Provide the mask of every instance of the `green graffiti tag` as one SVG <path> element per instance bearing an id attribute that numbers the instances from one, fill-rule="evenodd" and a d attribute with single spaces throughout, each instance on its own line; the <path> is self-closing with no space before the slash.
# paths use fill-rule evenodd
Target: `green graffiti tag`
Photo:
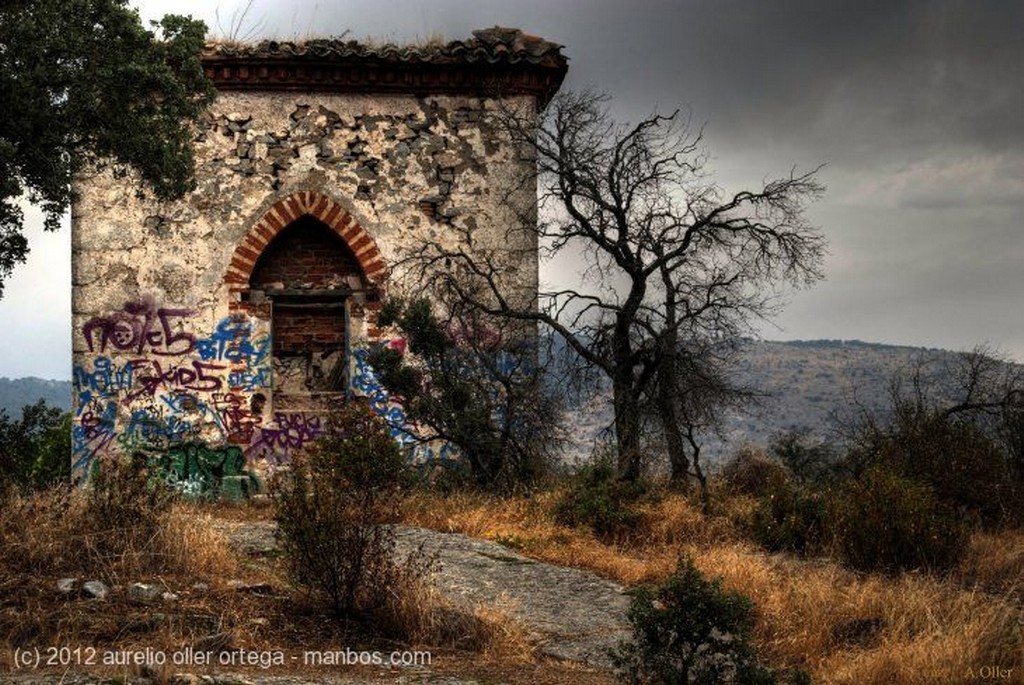
<path id="1" fill-rule="evenodd" d="M 222 498 L 237 500 L 245 499 L 261 489 L 259 481 L 246 467 L 246 459 L 241 449 L 236 446 L 212 447 L 202 443 L 187 443 L 174 446 L 150 457 L 150 465 L 164 481 L 187 496 Z"/>

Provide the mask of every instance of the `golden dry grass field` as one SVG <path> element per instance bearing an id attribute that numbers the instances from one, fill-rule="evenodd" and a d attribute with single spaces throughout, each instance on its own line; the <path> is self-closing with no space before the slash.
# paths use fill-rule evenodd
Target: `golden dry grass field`
<path id="1" fill-rule="evenodd" d="M 717 515 L 706 516 L 682 496 L 672 495 L 644 508 L 640 534 L 616 544 L 599 541 L 590 532 L 553 523 L 550 513 L 558 492 L 532 497 L 499 498 L 480 494 L 419 494 L 406 503 L 407 523 L 500 541 L 531 557 L 558 564 L 586 568 L 628 585 L 663 580 L 673 571 L 680 554 L 690 554 L 705 575 L 723 577 L 725 586 L 749 596 L 757 605 L 755 643 L 770 665 L 782 668 L 801 667 L 809 672 L 814 682 L 838 685 L 932 685 L 937 683 L 1024 682 L 1024 532 L 975 533 L 962 563 L 945 579 L 914 573 L 892 577 L 851 573 L 829 559 L 803 559 L 765 552 L 744 538 L 735 522 L 753 502 L 738 497 L 725 502 Z"/>

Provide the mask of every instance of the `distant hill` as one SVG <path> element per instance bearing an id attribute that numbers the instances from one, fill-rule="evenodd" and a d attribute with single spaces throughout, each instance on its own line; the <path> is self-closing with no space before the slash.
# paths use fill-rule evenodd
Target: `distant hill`
<path id="1" fill-rule="evenodd" d="M 0 376 L 0 409 L 4 410 L 10 418 L 16 419 L 21 417 L 23 407 L 34 403 L 41 399 L 45 400 L 48 405 L 66 410 L 70 409 L 72 392 L 70 381 L 49 380 L 33 377 L 10 379 Z"/>
<path id="2" fill-rule="evenodd" d="M 860 406 L 873 412 L 885 412 L 889 405 L 889 391 L 892 380 L 898 372 L 907 370 L 920 357 L 934 358 L 955 353 L 936 349 L 868 343 L 857 340 L 786 341 L 749 341 L 744 348 L 737 373 L 738 381 L 763 392 L 765 396 L 743 411 L 730 413 L 725 419 L 724 440 L 712 439 L 704 446 L 708 461 L 720 460 L 748 441 L 764 446 L 774 434 L 797 428 L 806 428 L 822 438 L 834 433 L 835 419 L 851 418 Z M 569 451 L 570 460 L 585 456 L 595 435 L 611 422 L 610 391 L 606 386 L 575 411 L 569 423 L 575 443 Z"/>
<path id="3" fill-rule="evenodd" d="M 939 357 L 955 353 L 936 349 L 868 343 L 857 340 L 828 340 L 802 341 L 782 342 L 760 341 L 747 343 L 739 370 L 740 379 L 765 393 L 766 397 L 745 413 L 730 416 L 727 432 L 731 448 L 746 441 L 763 444 L 775 433 L 804 427 L 821 436 L 832 432 L 836 419 L 851 418 L 859 408 L 882 413 L 889 407 L 891 382 L 898 373 L 908 371 L 916 359 Z"/>

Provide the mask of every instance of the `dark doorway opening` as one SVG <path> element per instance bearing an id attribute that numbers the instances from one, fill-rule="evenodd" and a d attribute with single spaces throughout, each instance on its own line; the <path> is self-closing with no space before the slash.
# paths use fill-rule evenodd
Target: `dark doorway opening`
<path id="1" fill-rule="evenodd" d="M 274 413 L 320 413 L 345 396 L 348 385 L 348 366 L 350 330 L 349 295 L 365 287 L 365 278 L 356 258 L 346 243 L 325 224 L 310 216 L 303 216 L 283 229 L 265 249 L 255 264 L 250 280 L 250 290 L 262 292 L 270 302 L 272 340 L 273 385 L 272 404 Z"/>

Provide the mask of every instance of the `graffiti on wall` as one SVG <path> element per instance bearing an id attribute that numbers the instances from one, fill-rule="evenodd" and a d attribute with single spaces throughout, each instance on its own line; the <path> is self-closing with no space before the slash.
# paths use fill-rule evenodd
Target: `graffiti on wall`
<path id="1" fill-rule="evenodd" d="M 415 462 L 422 463 L 442 463 L 458 458 L 457 451 L 447 442 L 440 440 L 422 442 L 416 438 L 414 429 L 400 404 L 392 400 L 388 392 L 382 385 L 368 361 L 372 349 L 368 346 L 361 346 L 353 349 L 353 390 L 366 398 L 372 411 L 386 421 L 393 438 L 403 447 L 409 449 Z M 380 343 L 404 353 L 406 343 L 404 338 Z"/>
<path id="2" fill-rule="evenodd" d="M 196 496 L 205 495 L 226 497 L 230 499 L 244 499 L 258 489 L 258 482 L 247 468 L 246 459 L 240 447 L 234 446 L 212 447 L 202 443 L 187 443 L 175 446 L 154 456 L 150 462 L 162 479 L 169 485 L 186 494 Z"/>
<path id="3" fill-rule="evenodd" d="M 143 452 L 154 455 L 154 465 L 178 488 L 191 494 L 222 490 L 225 478 L 236 478 L 232 485 L 248 493 L 253 483 L 239 484 L 245 464 L 245 450 L 259 434 L 267 390 L 271 387 L 270 333 L 261 331 L 257 321 L 243 315 L 231 315 L 218 322 L 207 336 L 197 336 L 188 329 L 194 311 L 182 308 L 157 307 L 150 298 L 126 303 L 120 311 L 88 320 L 80 329 L 88 353 L 80 355 L 74 368 L 75 417 L 72 432 L 73 474 L 82 479 L 96 459 L 109 452 Z M 202 445 L 226 445 L 220 448 L 198 448 Z"/>
<path id="4" fill-rule="evenodd" d="M 150 298 L 126 303 L 122 309 L 107 316 L 91 318 L 82 328 L 82 333 L 90 352 L 128 351 L 140 354 L 147 352 L 158 355 L 171 356 L 186 354 L 192 350 L 195 344 L 193 335 L 181 329 L 183 320 L 192 314 L 192 310 L 180 309 L 157 308 Z"/>
<path id="5" fill-rule="evenodd" d="M 79 355 L 73 370 L 75 413 L 72 431 L 73 473 L 81 480 L 97 459 L 108 453 L 146 453 L 167 482 L 187 494 L 247 494 L 258 484 L 251 476 L 255 465 L 269 471 L 290 461 L 291 457 L 314 441 L 326 428 L 321 414 L 274 409 L 268 406 L 273 384 L 272 345 L 267 321 L 237 314 L 222 318 L 205 336 L 185 330 L 194 315 L 189 309 L 157 307 L 150 299 L 131 302 L 111 315 L 91 318 L 80 328 L 89 353 Z M 448 443 L 418 441 L 401 406 L 390 398 L 367 362 L 370 349 L 362 345 L 354 350 L 351 361 L 352 392 L 365 397 L 372 410 L 386 421 L 395 440 L 410 451 L 415 462 L 431 463 L 458 457 Z M 403 351 L 404 339 L 382 343 Z"/>

